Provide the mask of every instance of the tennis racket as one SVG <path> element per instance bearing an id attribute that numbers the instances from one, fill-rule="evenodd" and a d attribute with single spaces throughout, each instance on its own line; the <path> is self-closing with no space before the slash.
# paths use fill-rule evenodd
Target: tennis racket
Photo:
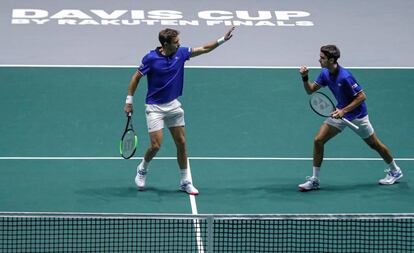
<path id="1" fill-rule="evenodd" d="M 124 133 L 123 134 L 121 138 L 120 145 L 120 152 L 121 156 L 125 159 L 127 159 L 131 158 L 134 154 L 135 153 L 138 142 L 138 140 L 133 128 L 132 119 L 132 113 L 128 113 L 127 116 L 127 122 Z"/>
<path id="2" fill-rule="evenodd" d="M 319 92 L 315 92 L 310 96 L 310 100 L 309 102 L 310 106 L 314 112 L 323 117 L 331 117 L 332 112 L 335 111 L 336 107 L 332 101 L 328 96 L 323 93 Z M 356 130 L 360 128 L 357 126 L 353 123 L 345 118 L 341 118 L 347 125 Z"/>

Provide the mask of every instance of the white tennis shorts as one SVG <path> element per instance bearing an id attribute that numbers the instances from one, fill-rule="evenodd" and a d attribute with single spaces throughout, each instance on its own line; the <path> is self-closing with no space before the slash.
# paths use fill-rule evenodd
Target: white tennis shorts
<path id="1" fill-rule="evenodd" d="M 154 132 L 163 129 L 165 125 L 169 128 L 172 127 L 185 126 L 184 111 L 181 106 L 182 106 L 180 102 L 176 99 L 168 103 L 162 104 L 146 104 L 145 109 L 148 132 Z"/>
<path id="2" fill-rule="evenodd" d="M 353 123 L 360 128 L 356 130 L 350 127 L 350 129 L 351 129 L 363 139 L 365 139 L 371 136 L 374 132 L 374 130 L 369 120 L 369 119 L 368 115 L 360 119 L 356 119 L 352 120 L 352 124 Z M 336 119 L 329 117 L 325 120 L 324 124 L 325 123 L 332 126 L 337 128 L 341 131 L 342 131 L 348 126 L 344 121 L 340 119 Z"/>

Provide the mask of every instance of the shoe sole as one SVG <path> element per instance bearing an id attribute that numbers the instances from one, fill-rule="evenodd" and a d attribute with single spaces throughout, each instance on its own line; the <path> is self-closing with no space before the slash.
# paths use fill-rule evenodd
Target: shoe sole
<path id="1" fill-rule="evenodd" d="M 135 183 L 139 191 L 143 191 L 145 189 L 145 185 L 143 186 L 139 186 L 136 182 L 135 180 Z"/>
<path id="2" fill-rule="evenodd" d="M 199 194 L 200 193 L 189 193 L 185 190 L 181 189 L 178 189 L 182 192 L 184 192 L 190 195 L 191 195 L 195 196 Z"/>
<path id="3" fill-rule="evenodd" d="M 391 183 L 382 183 L 379 181 L 378 183 L 381 185 L 394 185 L 392 184 L 398 183 L 403 176 L 402 174 L 401 176 L 396 179 Z"/>
<path id="4" fill-rule="evenodd" d="M 299 191 L 304 192 L 306 192 L 314 190 L 319 190 L 320 188 L 306 189 L 307 188 L 298 187 L 299 189 Z"/>

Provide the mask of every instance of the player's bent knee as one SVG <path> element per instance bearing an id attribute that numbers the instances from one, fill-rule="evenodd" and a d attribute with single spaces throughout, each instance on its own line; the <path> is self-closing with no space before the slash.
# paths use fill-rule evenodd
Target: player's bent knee
<path id="1" fill-rule="evenodd" d="M 161 146 L 159 143 L 151 143 L 151 147 L 150 148 L 152 152 L 158 152 L 160 150 Z"/>
<path id="2" fill-rule="evenodd" d="M 175 141 L 176 145 L 183 146 L 187 145 L 186 144 L 186 142 L 185 137 L 179 137 L 181 138 L 177 138 Z"/>
<path id="3" fill-rule="evenodd" d="M 314 141 L 314 145 L 319 146 L 323 146 L 325 142 L 323 139 L 316 137 L 315 137 Z"/>

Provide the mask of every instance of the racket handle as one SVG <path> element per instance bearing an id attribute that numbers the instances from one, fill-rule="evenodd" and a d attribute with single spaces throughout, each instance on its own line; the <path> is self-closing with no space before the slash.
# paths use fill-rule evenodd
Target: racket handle
<path id="1" fill-rule="evenodd" d="M 352 128 L 355 128 L 353 129 L 357 130 L 360 128 L 353 123 L 345 118 L 342 118 L 342 119 L 346 124 Z"/>

